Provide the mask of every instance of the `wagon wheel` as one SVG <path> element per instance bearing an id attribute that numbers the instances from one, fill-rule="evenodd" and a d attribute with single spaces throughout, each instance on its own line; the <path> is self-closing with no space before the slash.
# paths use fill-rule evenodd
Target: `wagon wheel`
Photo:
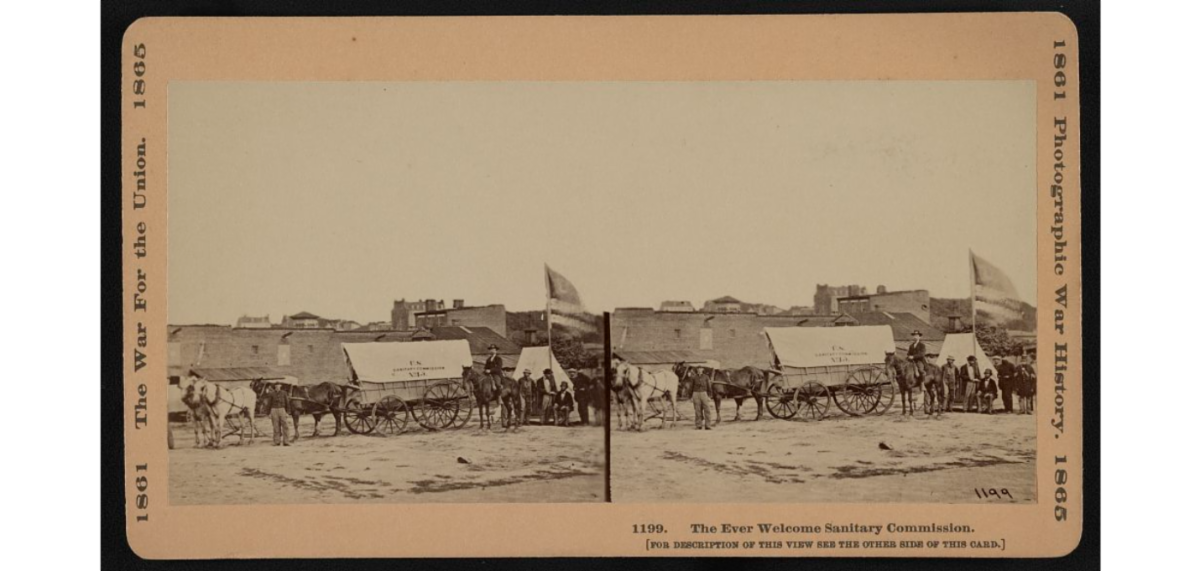
<path id="1" fill-rule="evenodd" d="M 351 398 L 346 401 L 343 411 L 344 421 L 349 431 L 355 434 L 367 434 L 372 432 L 376 426 L 376 421 L 374 416 L 370 407 L 364 407 L 358 398 Z"/>
<path id="2" fill-rule="evenodd" d="M 795 416 L 799 409 L 799 405 L 796 401 L 796 392 L 787 390 L 782 385 L 772 383 L 768 388 L 765 399 L 765 403 L 768 411 L 773 417 L 784 420 L 789 419 Z"/>
<path id="3" fill-rule="evenodd" d="M 425 428 L 431 430 L 439 430 L 454 426 L 460 411 L 460 403 L 466 396 L 465 390 L 457 383 L 439 383 L 431 386 L 426 390 L 422 400 L 421 414 L 418 415 L 418 422 Z"/>
<path id="4" fill-rule="evenodd" d="M 881 385 L 886 383 L 886 379 L 879 380 L 884 375 L 882 370 L 872 367 L 858 368 L 850 374 L 843 385 L 833 393 L 834 401 L 842 411 L 853 416 L 859 416 L 871 413 L 879 405 L 882 395 Z"/>
<path id="5" fill-rule="evenodd" d="M 409 420 L 411 413 L 408 406 L 403 400 L 391 395 L 387 395 L 372 407 L 372 414 L 376 423 L 376 429 L 382 436 L 389 436 L 403 433 Z"/>
<path id="6" fill-rule="evenodd" d="M 815 381 L 809 381 L 796 389 L 793 397 L 797 404 L 801 420 L 822 420 L 827 416 L 832 405 L 833 395 L 827 386 Z"/>
<path id="7" fill-rule="evenodd" d="M 896 382 L 884 376 L 879 380 L 879 390 L 880 398 L 879 402 L 873 411 L 875 415 L 882 415 L 888 412 L 893 405 L 898 389 Z"/>

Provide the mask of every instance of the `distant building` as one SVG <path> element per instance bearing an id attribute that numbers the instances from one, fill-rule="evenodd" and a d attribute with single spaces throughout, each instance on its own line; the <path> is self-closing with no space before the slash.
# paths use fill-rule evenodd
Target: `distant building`
<path id="1" fill-rule="evenodd" d="M 240 328 L 268 328 L 272 327 L 270 320 L 269 315 L 260 317 L 243 315 L 237 319 L 235 327 Z"/>
<path id="2" fill-rule="evenodd" d="M 434 311 L 445 309 L 444 301 L 431 299 L 412 301 L 402 300 L 394 301 L 391 316 L 392 329 L 402 331 L 417 329 L 416 314 L 421 312 Z"/>
<path id="3" fill-rule="evenodd" d="M 427 328 L 455 326 L 476 327 L 485 327 L 503 336 L 507 337 L 507 314 L 504 304 L 494 304 L 483 306 L 469 307 L 465 305 L 464 300 L 454 300 L 452 308 L 445 308 L 443 304 L 439 304 L 441 308 L 419 312 L 412 314 L 417 328 Z"/>
<path id="4" fill-rule="evenodd" d="M 739 300 L 731 296 L 724 296 L 716 299 L 706 301 L 703 306 L 703 311 L 713 313 L 743 313 L 743 303 Z"/>
<path id="5" fill-rule="evenodd" d="M 898 355 L 904 356 L 912 339 L 912 332 L 916 330 L 922 332 L 922 341 L 926 346 L 928 352 L 935 355 L 939 353 L 946 333 L 937 327 L 930 324 L 914 314 L 905 312 L 872 311 L 853 315 L 860 325 L 887 325 L 891 327 Z"/>
<path id="6" fill-rule="evenodd" d="M 690 301 L 663 301 L 660 306 L 660 311 L 665 312 L 692 312 L 697 311 Z"/>
<path id="7" fill-rule="evenodd" d="M 816 315 L 814 308 L 810 306 L 793 306 L 787 310 L 786 313 L 793 316 L 801 316 Z"/>
<path id="8" fill-rule="evenodd" d="M 841 297 L 837 299 L 838 312 L 854 315 L 875 311 L 895 313 L 909 313 L 919 318 L 926 323 L 930 323 L 930 299 L 928 290 L 910 290 L 906 291 L 887 292 Z"/>
<path id="9" fill-rule="evenodd" d="M 865 295 L 868 290 L 862 285 L 831 286 L 824 284 L 818 284 L 813 299 L 813 309 L 815 314 L 820 315 L 832 315 L 840 312 L 838 305 L 838 298 L 843 297 Z"/>
<path id="10" fill-rule="evenodd" d="M 764 332 L 763 327 L 814 327 L 844 325 L 853 325 L 857 322 L 851 315 L 815 316 L 761 315 L 750 313 L 725 311 L 673 312 L 656 311 L 651 308 L 618 308 L 612 313 L 612 349 L 617 355 L 646 354 L 669 354 L 681 361 L 717 360 L 725 368 L 735 368 L 747 365 L 762 367 L 769 366 L 773 359 Z"/>
<path id="11" fill-rule="evenodd" d="M 317 329 L 321 328 L 321 318 L 314 314 L 307 312 L 301 312 L 296 314 L 284 317 L 281 327 L 296 329 Z"/>

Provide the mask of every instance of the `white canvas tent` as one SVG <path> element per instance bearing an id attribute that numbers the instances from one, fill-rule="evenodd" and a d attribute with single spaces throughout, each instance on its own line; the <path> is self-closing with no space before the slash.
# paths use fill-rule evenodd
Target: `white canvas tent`
<path id="1" fill-rule="evenodd" d="M 527 367 L 531 372 L 531 377 L 536 380 L 543 375 L 543 371 L 548 367 L 552 370 L 556 384 L 566 383 L 573 393 L 573 387 L 567 374 L 550 351 L 549 347 L 523 347 L 513 375 L 519 378 Z"/>
<path id="2" fill-rule="evenodd" d="M 944 365 L 948 357 L 953 356 L 955 360 L 955 366 L 960 369 L 967 361 L 967 357 L 974 354 L 978 361 L 981 377 L 986 370 L 992 370 L 994 378 L 999 378 L 991 359 L 984 351 L 978 342 L 973 333 L 955 333 L 946 335 L 935 364 L 939 367 Z"/>
<path id="3" fill-rule="evenodd" d="M 375 343 L 343 343 L 342 347 L 349 365 L 360 381 L 380 383 L 410 381 L 428 379 L 435 380 L 461 378 L 463 367 L 471 367 L 473 363 L 468 341 L 464 339 L 455 340 Z"/>
<path id="4" fill-rule="evenodd" d="M 888 325 L 875 326 L 763 328 L 781 367 L 788 368 L 805 368 L 880 364 L 885 361 L 886 353 L 896 351 L 892 331 Z"/>

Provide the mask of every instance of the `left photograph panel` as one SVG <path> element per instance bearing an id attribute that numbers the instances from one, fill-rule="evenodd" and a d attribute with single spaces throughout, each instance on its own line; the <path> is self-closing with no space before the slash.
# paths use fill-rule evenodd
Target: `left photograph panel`
<path id="1" fill-rule="evenodd" d="M 588 262 L 571 241 L 571 218 L 561 215 L 562 196 L 528 181 L 537 157 L 514 152 L 523 135 L 523 116 L 517 94 L 450 83 L 320 83 L 172 82 L 169 97 L 169 304 L 168 359 L 170 504 L 177 505 L 390 503 L 555 503 L 607 501 L 601 319 L 586 309 Z"/>

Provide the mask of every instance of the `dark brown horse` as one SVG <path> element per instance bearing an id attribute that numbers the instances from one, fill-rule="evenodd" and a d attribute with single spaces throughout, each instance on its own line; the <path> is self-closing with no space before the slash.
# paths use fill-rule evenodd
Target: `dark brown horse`
<path id="1" fill-rule="evenodd" d="M 487 429 L 491 430 L 491 401 L 496 398 L 499 387 L 494 386 L 494 382 L 492 378 L 471 368 L 464 368 L 463 373 L 464 384 L 472 396 L 480 416 L 480 430 L 484 430 L 485 420 Z"/>
<path id="2" fill-rule="evenodd" d="M 893 374 L 900 392 L 902 407 L 902 415 L 915 415 L 915 404 L 914 389 L 925 389 L 926 414 L 935 411 L 940 415 L 940 407 L 944 403 L 935 403 L 936 392 L 933 384 L 938 381 L 937 368 L 926 363 L 919 366 L 912 362 L 898 358 L 893 354 L 889 354 L 886 366 Z"/>
<path id="3" fill-rule="evenodd" d="M 344 414 L 339 412 L 346 407 L 347 390 L 345 386 L 331 382 L 324 382 L 314 385 L 296 385 L 283 383 L 289 398 L 294 428 L 293 442 L 299 438 L 298 423 L 302 415 L 311 414 L 314 419 L 314 429 L 311 437 L 319 436 L 319 429 L 322 418 L 327 414 L 331 414 L 335 421 L 335 436 L 339 436 Z M 250 385 L 256 394 L 262 397 L 271 383 L 269 381 L 257 380 Z M 260 402 L 266 405 L 265 399 L 260 398 Z"/>
<path id="4" fill-rule="evenodd" d="M 498 396 L 501 409 L 501 424 L 506 430 L 511 429 L 515 431 L 519 428 L 521 423 L 518 414 L 520 396 L 516 380 L 507 376 L 502 376 Z"/>
<path id="5" fill-rule="evenodd" d="M 715 411 L 715 423 L 721 422 L 720 404 L 723 399 L 731 398 L 736 402 L 735 421 L 741 420 L 740 409 L 745 398 L 753 398 L 757 406 L 756 421 L 762 418 L 766 380 L 766 373 L 762 370 L 748 365 L 739 369 L 715 369 L 710 367 L 690 365 L 681 362 L 676 364 L 674 370 L 681 380 L 681 393 L 690 394 L 697 375 L 702 375 L 709 379 Z"/>

